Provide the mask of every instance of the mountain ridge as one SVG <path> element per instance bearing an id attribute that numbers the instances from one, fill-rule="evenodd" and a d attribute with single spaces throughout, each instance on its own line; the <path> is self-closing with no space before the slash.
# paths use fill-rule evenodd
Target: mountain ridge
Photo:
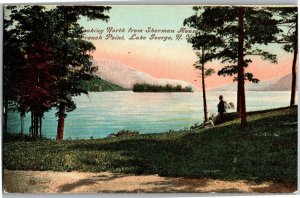
<path id="1" fill-rule="evenodd" d="M 193 90 L 196 90 L 197 88 L 191 84 L 187 82 L 179 80 L 168 79 L 162 78 L 157 78 L 151 75 L 138 70 L 130 66 L 113 60 L 97 59 L 93 59 L 92 62 L 94 66 L 98 67 L 96 74 L 98 76 L 102 79 L 109 82 L 120 86 L 126 89 L 133 89 L 133 86 L 138 83 L 141 84 L 146 83 L 144 84 L 160 85 L 164 86 L 168 84 L 176 86 L 176 85 L 180 85 L 183 87 L 192 87 Z"/>
<path id="2" fill-rule="evenodd" d="M 284 76 L 279 78 L 263 81 L 262 81 L 258 83 L 246 83 L 245 86 L 245 90 L 250 91 L 289 91 L 291 88 L 292 74 L 288 74 Z M 215 88 L 209 89 L 212 91 L 236 91 L 237 89 L 237 83 L 231 83 L 226 85 Z"/>

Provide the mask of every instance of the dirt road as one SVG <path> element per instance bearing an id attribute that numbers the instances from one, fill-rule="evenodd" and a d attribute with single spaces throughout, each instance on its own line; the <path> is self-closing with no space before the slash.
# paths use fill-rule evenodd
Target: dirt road
<path id="1" fill-rule="evenodd" d="M 227 181 L 207 179 L 206 178 L 198 179 L 173 178 L 167 177 L 161 177 L 157 175 L 138 175 L 118 174 L 105 172 L 97 173 L 69 172 L 37 171 L 14 171 L 4 170 L 4 188 L 6 192 L 33 193 L 83 193 L 118 192 L 181 192 L 230 193 L 274 192 L 279 193 L 289 193 L 297 191 L 295 186 L 279 183 L 266 182 L 258 184 L 245 181 Z"/>

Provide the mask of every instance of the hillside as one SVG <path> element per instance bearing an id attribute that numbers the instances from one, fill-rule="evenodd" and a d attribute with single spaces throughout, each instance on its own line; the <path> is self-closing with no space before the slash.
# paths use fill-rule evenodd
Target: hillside
<path id="1" fill-rule="evenodd" d="M 275 82 L 271 84 L 270 85 L 265 87 L 264 90 L 282 91 L 284 91 L 291 90 L 291 84 L 292 78 L 292 74 L 288 74 L 290 75 L 287 75 L 281 78 Z"/>
<path id="2" fill-rule="evenodd" d="M 160 79 L 131 67 L 127 65 L 114 61 L 110 60 L 94 59 L 92 61 L 94 66 L 98 67 L 98 69 L 96 73 L 99 77 L 107 81 L 128 89 L 133 89 L 134 84 L 146 84 L 166 86 L 168 84 L 175 86 L 180 85 L 183 87 L 190 87 L 194 88 L 192 85 L 187 82 L 179 80 L 165 79 Z"/>
<path id="3" fill-rule="evenodd" d="M 88 81 L 82 81 L 81 85 L 82 87 L 90 92 L 94 92 L 111 91 L 120 91 L 127 90 L 117 85 L 111 83 L 99 78 L 94 78 Z"/>
<path id="4" fill-rule="evenodd" d="M 248 118 L 248 127 L 242 129 L 238 119 L 207 129 L 183 130 L 182 131 L 109 138 L 85 140 L 67 140 L 60 142 L 54 140 L 26 141 L 11 142 L 4 136 L 3 155 L 3 168 L 11 170 L 38 170 L 98 172 L 105 171 L 119 173 L 142 174 L 156 174 L 163 176 L 193 178 L 210 178 L 232 180 L 244 180 L 252 182 L 270 181 L 288 183 L 297 186 L 297 106 L 290 108 L 283 108 L 251 113 Z"/>
<path id="5" fill-rule="evenodd" d="M 266 81 L 261 81 L 258 83 L 251 83 L 247 82 L 245 85 L 245 89 L 248 91 L 288 91 L 291 89 L 291 85 L 292 75 L 290 74 L 287 75 L 277 79 L 274 79 Z M 237 85 L 236 83 L 232 83 L 223 86 L 212 89 L 212 90 L 217 91 L 236 91 L 237 89 Z"/>

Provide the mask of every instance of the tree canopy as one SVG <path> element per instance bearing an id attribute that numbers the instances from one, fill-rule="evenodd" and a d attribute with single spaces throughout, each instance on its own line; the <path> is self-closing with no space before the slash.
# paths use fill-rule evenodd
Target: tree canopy
<path id="1" fill-rule="evenodd" d="M 246 72 L 243 69 L 248 67 L 252 61 L 251 56 L 260 56 L 263 60 L 267 60 L 273 63 L 277 63 L 276 55 L 263 50 L 260 46 L 276 41 L 277 35 L 280 31 L 277 25 L 277 21 L 273 16 L 271 11 L 262 7 L 251 7 L 233 6 L 213 7 L 209 6 L 199 7 L 193 7 L 195 14 L 184 21 L 190 26 L 198 30 L 197 32 L 191 41 L 194 48 L 201 46 L 215 46 L 211 52 L 211 55 L 205 58 L 209 60 L 216 59 L 220 60 L 222 67 L 218 72 L 219 75 L 224 75 L 234 76 L 233 80 L 238 80 L 237 105 L 237 110 L 241 112 L 241 100 L 245 104 L 244 91 L 244 81 L 248 80 L 255 83 L 259 81 L 252 73 Z M 246 109 L 244 104 L 242 113 L 245 121 Z"/>
<path id="2" fill-rule="evenodd" d="M 7 100 L 13 100 L 17 102 L 21 113 L 28 111 L 32 111 L 32 126 L 35 130 L 34 134 L 41 133 L 41 119 L 45 111 L 53 107 L 59 108 L 58 139 L 63 139 L 63 129 L 65 113 L 65 111 L 73 111 L 76 107 L 72 97 L 83 93 L 87 95 L 87 90 L 82 87 L 82 81 L 92 79 L 96 70 L 92 65 L 90 52 L 95 50 L 95 46 L 90 42 L 83 40 L 83 28 L 78 22 L 81 17 L 86 17 L 90 20 L 100 19 L 106 21 L 110 18 L 104 13 L 110 10 L 110 7 L 104 6 L 57 6 L 45 9 L 45 6 L 6 6 L 10 13 L 5 21 L 4 32 L 6 42 L 4 48 L 5 53 L 4 66 L 6 75 L 5 84 L 5 91 Z M 15 53 L 18 57 L 15 60 L 10 53 Z M 15 81 L 14 76 L 18 76 L 18 81 Z M 15 94 L 11 97 L 12 89 Z"/>

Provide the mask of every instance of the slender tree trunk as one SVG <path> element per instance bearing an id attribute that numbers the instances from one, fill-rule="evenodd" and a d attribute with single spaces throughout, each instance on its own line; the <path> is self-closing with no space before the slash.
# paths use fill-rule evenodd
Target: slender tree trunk
<path id="1" fill-rule="evenodd" d="M 6 96 L 6 93 L 4 93 L 4 101 L 3 116 L 4 117 L 3 120 L 4 118 L 3 123 L 4 121 L 3 125 L 3 129 L 4 133 L 7 133 L 7 128 L 8 112 L 8 100 Z"/>
<path id="2" fill-rule="evenodd" d="M 240 95 L 240 110 L 241 126 L 247 126 L 246 103 L 245 100 L 244 75 L 244 54 L 243 56 L 244 50 L 244 15 L 245 9 L 244 7 L 240 7 L 239 10 L 239 24 L 238 49 L 238 91 Z"/>
<path id="3" fill-rule="evenodd" d="M 21 131 L 20 131 L 23 136 L 24 132 L 24 117 L 23 113 L 20 113 L 20 117 L 21 127 Z"/>
<path id="4" fill-rule="evenodd" d="M 35 124 L 35 112 L 33 109 L 32 114 L 32 136 L 33 140 L 35 137 L 35 129 L 36 131 Z"/>
<path id="5" fill-rule="evenodd" d="M 205 83 L 205 76 L 204 61 L 204 54 L 205 52 L 203 46 L 202 48 L 202 61 L 201 59 L 202 65 L 202 87 L 203 97 L 204 113 L 204 121 L 206 122 L 208 121 L 207 110 L 206 94 Z"/>
<path id="6" fill-rule="evenodd" d="M 35 139 L 41 137 L 42 133 L 42 117 L 40 116 L 35 112 L 33 112 L 31 118 L 32 118 L 32 122 L 30 123 L 32 123 L 31 127 L 32 131 L 32 135 L 33 139 Z"/>
<path id="7" fill-rule="evenodd" d="M 57 131 L 57 135 L 56 139 L 59 141 L 63 140 L 64 131 L 64 127 L 65 113 L 66 104 L 62 102 L 61 101 L 59 105 L 58 120 Z M 68 20 L 64 12 L 64 17 L 63 15 L 65 22 L 63 32 L 65 38 L 68 38 L 68 34 L 69 24 Z M 66 67 L 67 65 L 67 60 L 66 62 L 68 48 L 67 44 L 64 44 L 63 49 L 64 47 L 64 54 L 63 67 Z"/>
<path id="8" fill-rule="evenodd" d="M 33 115 L 34 113 L 32 109 L 31 112 L 31 122 L 30 131 L 32 139 L 34 134 L 33 133 L 34 128 L 33 130 Z"/>
<path id="9" fill-rule="evenodd" d="M 63 139 L 64 127 L 65 111 L 65 105 L 64 103 L 60 103 L 59 107 L 59 111 L 58 115 L 59 117 L 58 121 L 57 134 L 57 140 L 61 141 Z"/>
<path id="10" fill-rule="evenodd" d="M 34 138 L 37 138 L 38 136 L 38 121 L 37 116 L 35 111 L 34 118 Z"/>
<path id="11" fill-rule="evenodd" d="M 36 138 L 36 117 L 34 112 L 33 119 L 34 119 L 33 124 L 33 138 Z"/>
<path id="12" fill-rule="evenodd" d="M 237 83 L 237 113 L 240 113 L 240 107 L 241 97 L 239 96 L 241 96 L 239 88 L 239 83 Z"/>
<path id="13" fill-rule="evenodd" d="M 43 117 L 39 116 L 39 137 L 42 138 L 42 118 Z"/>
<path id="14" fill-rule="evenodd" d="M 296 31 L 295 36 L 296 34 L 296 39 L 294 45 L 293 56 L 292 73 L 292 81 L 291 92 L 290 107 L 294 106 L 295 104 L 296 87 L 297 76 L 296 76 L 297 74 L 296 69 L 297 63 L 296 65 L 297 61 L 298 51 L 298 38 L 297 40 L 298 32 L 298 21 L 296 24 Z"/>
<path id="15" fill-rule="evenodd" d="M 292 69 L 292 81 L 291 94 L 290 107 L 294 106 L 295 104 L 296 86 L 297 77 L 296 75 L 297 71 L 296 73 L 296 65 L 298 53 L 296 52 L 298 51 L 296 47 L 296 50 L 294 51 L 294 55 Z"/>
<path id="16" fill-rule="evenodd" d="M 36 137 L 35 136 L 35 122 L 34 109 L 32 112 L 32 138 Z"/>
<path id="17" fill-rule="evenodd" d="M 36 138 L 40 137 L 39 136 L 39 117 L 40 116 L 36 115 Z"/>

